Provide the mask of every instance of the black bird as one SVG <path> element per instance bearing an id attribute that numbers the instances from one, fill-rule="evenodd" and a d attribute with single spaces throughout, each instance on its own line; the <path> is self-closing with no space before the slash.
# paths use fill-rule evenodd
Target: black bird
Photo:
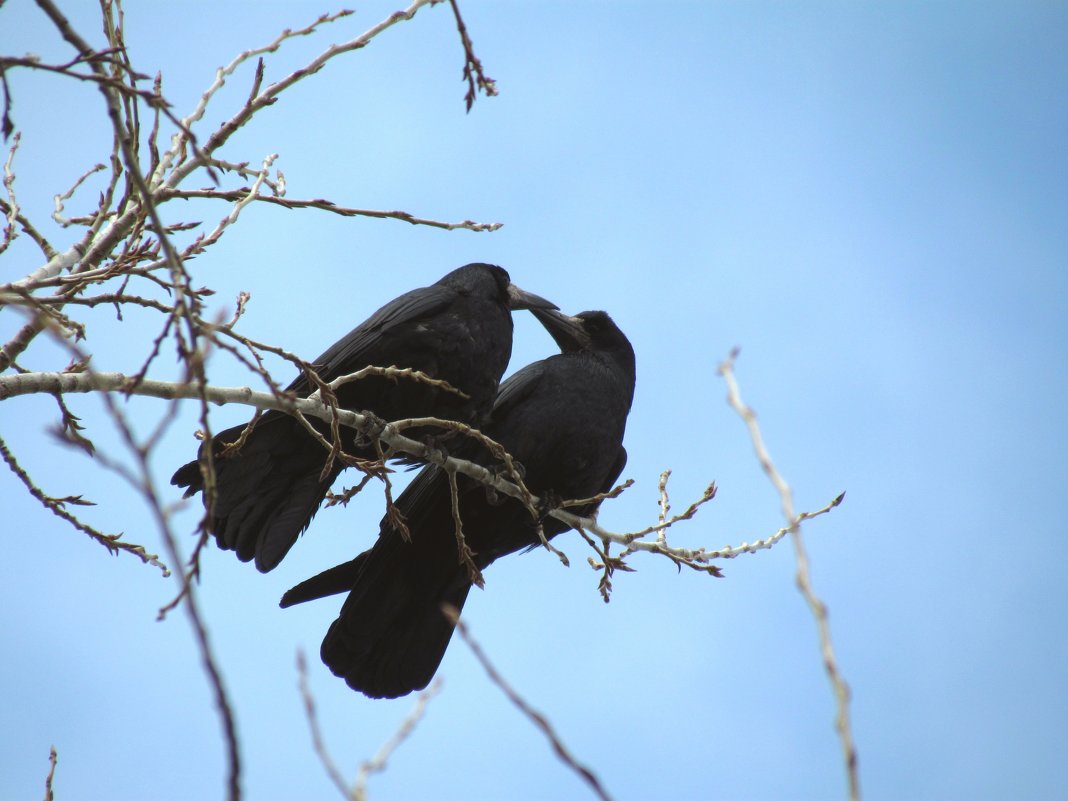
<path id="1" fill-rule="evenodd" d="M 385 516 L 376 545 L 354 559 L 298 584 L 281 598 L 283 607 L 349 590 L 338 618 L 331 626 L 320 649 L 323 662 L 353 688 L 371 697 L 397 697 L 426 686 L 436 671 L 455 628 L 442 612 L 443 603 L 461 609 L 472 585 L 471 575 L 458 558 L 448 475 L 440 467 L 426 466 L 395 502 L 407 521 L 412 541 L 407 542 Z M 483 432 L 500 442 L 522 465 L 526 484 L 534 494 L 565 499 L 588 498 L 611 488 L 627 461 L 622 442 L 635 384 L 635 358 L 630 342 L 604 311 L 588 311 L 571 318 L 558 312 L 534 310 L 563 352 L 527 366 L 504 382 Z M 535 522 L 522 504 L 506 496 L 494 497 L 480 484 L 457 474 L 459 506 L 465 540 L 480 571 L 499 557 L 540 544 Z M 482 447 L 470 440 L 452 454 L 488 465 L 493 462 Z M 542 525 L 547 538 L 562 533 L 568 526 L 547 516 Z M 597 503 L 571 511 L 589 515 Z"/>
<path id="2" fill-rule="evenodd" d="M 488 414 L 511 353 L 513 325 L 510 309 L 556 309 L 552 303 L 517 288 L 502 267 L 475 263 L 454 270 L 434 284 L 405 293 L 377 311 L 311 363 L 325 382 L 368 366 L 412 368 L 444 381 L 467 395 L 466 399 L 437 387 L 402 378 L 369 377 L 341 385 L 336 392 L 340 408 L 370 412 L 387 420 L 432 416 L 480 425 Z M 333 482 L 345 467 L 338 459 L 327 476 L 321 476 L 329 453 L 289 415 L 270 410 L 261 417 L 243 447 L 230 458 L 215 458 L 217 494 L 210 527 L 218 544 L 266 573 L 278 564 L 310 522 Z M 185 498 L 204 488 L 199 460 L 177 469 L 170 483 L 187 488 Z M 346 450 L 359 457 L 374 458 L 372 446 L 356 444 L 353 432 L 344 429 Z M 214 436 L 216 457 L 224 444 L 235 442 L 245 428 L 243 423 Z M 286 388 L 304 398 L 315 389 L 304 373 Z M 325 422 L 311 421 L 322 434 L 329 430 Z"/>

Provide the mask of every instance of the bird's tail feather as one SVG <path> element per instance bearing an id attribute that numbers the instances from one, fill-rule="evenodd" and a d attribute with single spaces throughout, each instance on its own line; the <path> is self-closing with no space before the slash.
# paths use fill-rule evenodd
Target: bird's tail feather
<path id="1" fill-rule="evenodd" d="M 371 697 L 398 697 L 426 687 L 439 666 L 454 630 L 454 623 L 443 613 L 443 604 L 462 609 L 471 586 L 466 569 L 452 561 L 420 559 L 412 552 L 412 545 L 395 536 L 384 536 L 366 554 L 358 576 L 337 620 L 330 627 L 321 647 L 321 658 L 334 674 L 345 679 L 349 686 Z"/>
<path id="2" fill-rule="evenodd" d="M 296 585 L 284 593 L 279 604 L 281 608 L 287 608 L 294 605 L 350 591 L 353 587 L 359 574 L 371 551 L 366 551 L 354 559 L 330 568 Z"/>
<path id="3" fill-rule="evenodd" d="M 310 522 L 343 465 L 337 464 L 323 480 L 319 479 L 328 456 L 322 446 L 306 434 L 292 418 L 280 416 L 261 421 L 240 451 L 228 458 L 216 457 L 216 495 L 211 528 L 221 549 L 234 550 L 241 561 L 254 560 L 258 569 L 265 573 L 276 567 Z M 198 461 L 183 465 L 172 477 L 172 484 L 187 487 L 186 497 L 204 489 Z M 220 433 L 214 440 L 220 451 L 223 444 L 235 441 L 245 427 L 241 425 Z"/>

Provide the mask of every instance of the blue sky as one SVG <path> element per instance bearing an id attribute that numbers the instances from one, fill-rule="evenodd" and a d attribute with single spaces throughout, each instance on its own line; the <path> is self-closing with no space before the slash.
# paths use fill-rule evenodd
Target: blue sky
<path id="1" fill-rule="evenodd" d="M 429 9 L 295 88 L 223 151 L 234 162 L 279 153 L 291 196 L 442 218 L 504 222 L 498 233 L 480 234 L 255 206 L 193 269 L 222 310 L 251 290 L 243 331 L 312 357 L 394 295 L 472 260 L 503 264 L 517 283 L 571 310 L 606 308 L 633 341 L 640 375 L 626 442 L 636 486 L 602 512 L 602 522 L 620 532 L 655 521 L 657 475 L 670 466 L 674 505 L 681 509 L 715 478 L 720 496 L 671 536 L 678 545 L 714 547 L 770 535 L 780 526 L 779 510 L 715 368 L 734 345 L 742 348 L 736 373 L 800 509 L 817 509 L 845 489 L 846 503 L 805 527 L 816 589 L 828 604 L 840 666 L 851 685 L 862 788 L 867 799 L 1052 799 L 1068 797 L 1068 633 L 1065 622 L 1068 553 L 1060 505 L 1068 475 L 1068 150 L 1068 6 L 1051 3 L 532 3 L 462 3 L 477 52 L 502 93 L 463 113 L 462 54 L 447 6 Z M 794 585 L 790 544 L 725 563 L 720 581 L 637 557 L 605 606 L 577 535 L 561 536 L 571 569 L 541 551 L 499 562 L 464 616 L 496 664 L 618 799 L 828 799 L 846 794 L 814 625 Z M 9 473 L 0 479 L 5 525 L 2 685 L 0 799 L 40 796 L 50 744 L 58 747 L 57 799 L 215 798 L 224 792 L 220 729 L 184 616 L 154 621 L 176 587 L 130 557 L 113 558 L 37 506 Z M 238 717 L 248 799 L 335 798 L 312 749 L 296 685 L 295 650 L 305 649 L 327 742 L 346 774 L 377 750 L 412 705 L 358 697 L 317 662 L 318 645 L 340 600 L 280 611 L 275 603 L 289 585 L 369 545 L 381 506 L 366 496 L 342 510 L 324 511 L 281 568 L 266 576 L 214 549 L 206 556 L 200 597 Z M 457 641 L 438 672 L 445 684 L 417 731 L 370 786 L 372 799 L 590 798 Z M 311 2 L 131 4 L 126 18 L 135 68 L 164 75 L 164 92 L 185 115 L 223 62 L 331 9 Z M 9 79 L 23 142 L 15 164 L 20 202 L 32 218 L 47 220 L 53 196 L 109 151 L 97 91 L 17 71 Z M 147 510 L 115 476 L 50 441 L 51 399 L 5 401 L 0 428 L 13 453 L 55 494 L 81 492 L 98 503 L 87 518 L 161 551 Z M 63 61 L 70 53 L 30 1 L 10 0 L 0 10 L 0 51 Z M 134 316 L 121 326 L 98 314 L 90 330 L 98 370 L 138 366 L 155 322 Z M 348 20 L 289 46 L 268 62 L 268 81 L 387 15 L 394 5 L 368 2 Z M 194 453 L 195 410 L 189 406 L 153 465 L 162 480 Z M 552 352 L 551 341 L 528 316 L 517 316 L 512 370 Z M 29 273 L 40 257 L 22 241 L 3 258 L 3 281 Z M 104 449 L 113 442 L 94 398 L 70 400 Z M 219 97 L 208 122 L 229 116 L 252 82 L 246 70 Z M 217 221 L 225 207 L 170 204 L 166 219 Z M 66 361 L 44 342 L 23 357 L 29 369 L 55 369 Z M 240 366 L 218 357 L 209 367 L 215 384 L 247 384 Z M 64 4 L 73 24 L 98 39 L 90 4 Z M 178 523 L 190 544 L 198 510 L 190 506 Z M 220 409 L 216 428 L 244 419 L 241 409 Z M 21 318 L 4 311 L 0 331 L 6 340 Z M 149 426 L 154 404 L 136 401 L 133 412 Z"/>

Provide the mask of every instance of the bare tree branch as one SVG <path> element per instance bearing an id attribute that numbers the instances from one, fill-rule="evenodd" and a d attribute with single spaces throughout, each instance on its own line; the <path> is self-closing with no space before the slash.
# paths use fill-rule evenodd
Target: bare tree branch
<path id="1" fill-rule="evenodd" d="M 452 515 L 458 555 L 458 562 L 466 567 L 471 582 L 480 588 L 484 588 L 485 582 L 482 574 L 474 560 L 474 554 L 466 542 L 460 513 L 457 483 L 455 471 L 446 470 L 446 473 L 449 481 Z"/>
<path id="2" fill-rule="evenodd" d="M 17 461 L 4 440 L 0 436 L 0 457 L 23 484 L 31 495 L 54 514 L 70 523 L 74 528 L 86 534 L 92 539 L 102 545 L 111 553 L 127 552 L 139 558 L 142 562 L 159 568 L 166 577 L 172 573 L 157 555 L 148 553 L 144 546 L 123 541 L 121 532 L 117 534 L 106 534 L 85 523 L 66 509 L 66 505 L 96 505 L 80 496 L 53 497 L 48 495 L 35 485 L 33 481 Z"/>
<path id="3" fill-rule="evenodd" d="M 466 476 L 524 504 L 535 520 L 547 512 L 539 506 L 543 502 L 526 488 L 511 457 L 500 445 L 469 426 L 453 421 L 430 418 L 414 418 L 381 425 L 364 415 L 330 406 L 315 398 L 296 399 L 280 393 L 255 392 L 248 387 L 225 388 L 205 386 L 202 395 L 208 402 L 217 404 L 236 403 L 303 416 L 307 415 L 354 428 L 386 445 L 394 452 L 403 452 L 418 459 Z M 660 537 L 652 541 L 641 538 L 651 534 L 659 534 L 679 522 L 691 519 L 701 506 L 715 497 L 715 483 L 682 513 L 637 531 L 625 533 L 612 532 L 599 525 L 595 517 L 581 517 L 566 511 L 567 501 L 546 513 L 572 527 L 624 548 L 615 565 L 629 554 L 640 551 L 664 555 L 677 565 L 718 576 L 720 569 L 710 562 L 771 548 L 789 531 L 787 527 L 766 538 L 713 550 L 702 548 L 692 549 L 670 546 Z M 122 373 L 26 373 L 0 377 L 0 401 L 18 395 L 45 392 L 51 394 L 94 392 L 120 392 L 169 399 L 201 397 L 197 388 L 188 383 L 145 380 L 135 382 Z M 458 431 L 481 441 L 505 467 L 504 476 L 481 465 L 447 456 L 400 433 L 407 428 L 433 426 Z M 840 497 L 815 512 L 801 514 L 801 521 L 824 514 L 842 502 Z M 334 447 L 307 423 L 305 429 L 327 449 Z M 607 544 L 604 550 L 596 549 L 601 557 L 607 555 Z M 595 564 L 596 569 L 603 569 L 603 564 Z"/>
<path id="4" fill-rule="evenodd" d="M 470 112 L 477 96 L 477 90 L 481 90 L 489 97 L 498 96 L 495 80 L 485 75 L 481 62 L 474 53 L 473 46 L 464 23 L 456 0 L 449 0 L 457 25 L 458 32 L 464 49 L 465 61 L 463 76 L 468 83 L 468 91 L 465 97 L 466 111 Z"/>
<path id="5" fill-rule="evenodd" d="M 350 797 L 350 792 L 346 782 L 336 765 L 327 748 L 319 725 L 315 702 L 308 683 L 306 659 L 303 650 L 298 649 L 296 659 L 298 675 L 298 684 L 305 711 L 305 716 L 308 722 L 314 749 L 331 781 L 344 797 Z"/>
<path id="6" fill-rule="evenodd" d="M 477 232 L 497 231 L 504 223 L 479 223 L 469 220 L 453 223 L 418 217 L 403 211 L 391 211 L 351 208 L 338 206 L 331 201 L 321 199 L 305 200 L 294 200 L 278 196 L 258 194 L 249 189 L 221 190 L 201 189 L 199 190 L 172 190 L 163 193 L 163 199 L 213 199 L 237 202 L 249 197 L 255 200 L 284 207 L 288 209 L 316 209 L 347 217 L 361 216 L 382 219 L 396 219 L 415 225 L 421 225 L 448 230 L 462 229 Z"/>
<path id="7" fill-rule="evenodd" d="M 0 241 L 0 255 L 4 252 L 19 234 L 16 224 L 20 217 L 18 204 L 14 189 L 15 176 L 12 165 L 21 140 L 21 135 L 16 132 L 8 156 L 3 165 L 3 177 L 2 182 L 9 199 L 4 205 L 3 210 L 6 219 L 6 223 L 3 230 L 3 237 Z"/>
<path id="8" fill-rule="evenodd" d="M 351 794 L 352 801 L 365 801 L 367 796 L 366 785 L 371 775 L 385 770 L 388 760 L 400 745 L 411 735 L 424 715 L 428 704 L 440 691 L 442 686 L 441 680 L 435 680 L 428 689 L 420 693 L 412 710 L 389 739 L 382 746 L 374 757 L 361 763 Z"/>
<path id="9" fill-rule="evenodd" d="M 837 506 L 843 499 L 844 493 L 838 496 L 828 507 L 813 514 L 795 513 L 791 489 L 776 468 L 767 450 L 754 411 L 743 402 L 733 370 L 738 353 L 736 348 L 721 365 L 719 371 L 728 386 L 728 402 L 744 421 L 749 431 L 755 452 L 764 471 L 780 496 L 783 514 L 789 525 L 787 529 L 794 544 L 797 563 L 796 582 L 816 621 L 824 666 L 837 701 L 836 729 L 840 738 L 851 800 L 859 801 L 860 794 L 857 753 L 852 734 L 849 714 L 850 690 L 838 667 L 831 637 L 827 605 L 816 595 L 812 586 L 808 559 L 801 534 L 800 522 Z"/>
<path id="10" fill-rule="evenodd" d="M 54 196 L 54 208 L 52 216 L 53 220 L 64 227 L 72 225 L 73 221 L 64 217 L 62 213 L 65 209 L 65 201 L 70 200 L 86 180 L 96 173 L 106 169 L 104 164 L 98 163 L 81 175 L 75 182 L 66 192 Z"/>
<path id="11" fill-rule="evenodd" d="M 375 757 L 361 763 L 354 783 L 349 787 L 328 750 L 319 725 L 315 702 L 308 685 L 306 659 L 302 650 L 297 651 L 298 684 L 310 730 L 315 751 L 332 782 L 343 797 L 352 801 L 365 801 L 367 794 L 367 782 L 371 774 L 384 771 L 389 759 L 396 750 L 412 733 L 422 718 L 429 702 L 441 690 L 442 680 L 435 680 L 433 684 L 418 696 L 416 704 L 391 737 L 384 743 Z"/>
<path id="12" fill-rule="evenodd" d="M 176 577 L 182 588 L 179 597 L 184 597 L 184 609 L 193 629 L 202 666 L 209 680 L 222 728 L 228 767 L 227 784 L 228 801 L 241 801 L 241 762 L 236 719 L 210 640 L 192 581 L 192 576 L 198 568 L 195 564 L 188 573 L 179 572 Z M 172 562 L 176 565 L 183 564 L 181 549 L 170 522 L 170 513 L 157 492 L 157 484 L 152 475 L 149 460 L 151 438 L 145 446 L 138 442 L 122 409 L 117 406 L 111 394 L 103 394 L 104 402 L 130 453 L 135 455 L 139 474 L 129 476 L 130 483 L 144 498 L 162 536 Z M 173 419 L 173 413 L 162 423 L 169 424 Z"/>
<path id="13" fill-rule="evenodd" d="M 432 0 L 416 0 L 407 9 L 394 13 L 359 36 L 344 43 L 332 45 L 303 67 L 274 83 L 253 97 L 232 117 L 221 125 L 209 138 L 203 148 L 205 153 L 212 154 L 261 109 L 273 104 L 281 93 L 297 82 L 320 71 L 330 61 L 341 54 L 365 47 L 377 36 L 400 21 L 412 19 L 421 7 L 431 4 Z M 333 21 L 348 12 L 331 16 L 325 15 L 303 31 L 295 33 L 286 31 L 270 45 L 265 48 L 244 53 L 237 57 L 226 70 L 231 72 L 250 57 L 273 51 L 282 41 L 295 35 L 305 35 L 321 23 Z M 174 188 L 198 166 L 194 161 L 176 167 L 165 183 L 166 188 Z M 193 114 L 184 121 L 187 126 L 201 117 L 211 97 L 225 80 L 221 70 L 215 85 L 206 92 L 201 104 Z M 166 169 L 171 165 L 165 158 L 159 167 Z"/>
<path id="14" fill-rule="evenodd" d="M 152 92 L 134 91 L 104 70 L 106 65 L 112 66 L 119 77 L 126 76 L 131 82 L 144 77 L 130 68 L 123 43 L 118 39 L 107 53 L 95 53 L 49 0 L 38 1 L 66 40 L 80 53 L 75 62 L 89 64 L 104 97 L 115 136 L 112 181 L 103 200 L 109 203 L 119 175 L 125 169 L 134 191 L 111 212 L 102 204 L 99 211 L 89 219 L 90 227 L 82 241 L 60 254 L 51 255 L 48 263 L 14 284 L 29 289 L 73 269 L 77 274 L 93 271 L 127 235 L 148 225 L 155 233 L 172 278 L 172 289 L 176 294 L 173 315 L 186 323 L 172 330 L 180 351 L 197 352 L 198 324 L 198 299 L 180 263 L 215 242 L 220 229 L 178 254 L 169 240 L 169 230 L 161 226 L 156 208 L 196 170 L 221 163 L 213 154 L 260 110 L 275 103 L 284 90 L 322 69 L 333 57 L 362 48 L 397 22 L 412 18 L 419 9 L 433 0 L 416 0 L 406 10 L 396 12 L 354 39 L 329 47 L 309 63 L 262 90 L 262 69 L 258 69 L 253 92 L 243 106 L 198 148 L 191 127 L 202 118 L 208 104 L 232 73 L 251 58 L 276 51 L 285 40 L 309 34 L 320 26 L 348 15 L 348 11 L 322 16 L 310 25 L 298 30 L 286 30 L 267 46 L 246 51 L 221 70 L 191 115 L 174 123 L 178 130 L 170 149 L 160 156 L 153 148 L 153 169 L 149 176 L 142 175 L 137 159 L 138 143 L 127 134 L 133 128 L 124 122 L 124 99 L 137 98 L 157 110 L 168 107 L 156 83 Z M 443 223 L 400 212 L 337 208 L 336 214 L 391 218 L 448 229 L 495 230 L 500 224 Z M 10 365 L 42 330 L 39 320 L 33 320 L 0 349 L 0 371 Z M 259 196 L 249 189 L 231 191 L 236 213 L 250 198 L 278 202 L 280 197 Z M 284 181 L 268 182 L 263 169 L 251 174 L 279 195 L 284 193 Z M 293 206 L 331 210 L 329 200 L 297 201 Z M 60 291 L 65 297 L 77 294 L 81 287 L 69 284 Z M 189 361 L 196 377 L 198 359 Z M 152 147 L 159 128 L 154 127 L 150 143 Z M 136 104 L 128 107 L 131 114 L 136 114 Z M 112 26 L 111 33 L 118 38 L 118 29 Z M 221 227 L 233 222 L 233 213 Z M 185 152 L 192 147 L 192 159 Z"/>
<path id="15" fill-rule="evenodd" d="M 511 702 L 547 737 L 554 752 L 561 761 L 577 774 L 602 801 L 611 801 L 611 797 L 591 770 L 578 762 L 566 747 L 548 720 L 525 701 L 504 679 L 489 660 L 480 646 L 471 635 L 466 625 L 460 618 L 459 610 L 448 604 L 442 604 L 443 613 L 456 625 L 457 630 L 493 683 L 497 685 Z"/>
<path id="16" fill-rule="evenodd" d="M 49 771 L 46 777 L 45 786 L 46 795 L 44 801 L 54 801 L 53 782 L 58 759 L 57 751 L 54 745 L 50 747 L 49 764 L 50 762 Z"/>

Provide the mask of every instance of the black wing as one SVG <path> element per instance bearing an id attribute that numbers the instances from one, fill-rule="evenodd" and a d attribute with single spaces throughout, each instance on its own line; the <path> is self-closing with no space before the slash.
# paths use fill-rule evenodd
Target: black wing
<path id="1" fill-rule="evenodd" d="M 398 326 L 416 322 L 444 311 L 456 297 L 455 291 L 448 287 L 435 284 L 409 291 L 396 298 L 381 308 L 339 340 L 312 362 L 322 378 L 330 380 L 367 365 L 371 360 L 368 356 L 381 347 L 383 336 Z M 286 388 L 299 394 L 309 392 L 311 387 L 307 377 L 302 373 Z"/>

